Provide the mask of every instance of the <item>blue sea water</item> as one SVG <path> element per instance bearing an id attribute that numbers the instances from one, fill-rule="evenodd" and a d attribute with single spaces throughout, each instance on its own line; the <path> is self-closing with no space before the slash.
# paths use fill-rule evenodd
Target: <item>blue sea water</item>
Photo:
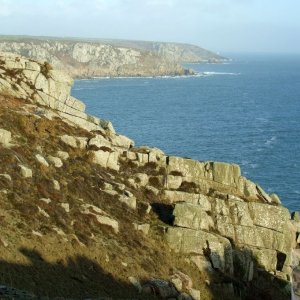
<path id="1" fill-rule="evenodd" d="M 76 81 L 72 93 L 87 104 L 87 112 L 101 118 L 111 120 L 117 131 L 134 139 L 137 145 L 148 145 L 161 148 L 168 154 L 189 157 L 194 159 L 233 162 L 240 165 L 245 176 L 258 183 L 269 193 L 276 192 L 287 207 L 291 210 L 300 210 L 300 56 L 294 55 L 232 55 L 233 60 L 225 64 L 193 64 L 188 66 L 201 74 L 193 77 L 155 78 L 113 78 Z"/>

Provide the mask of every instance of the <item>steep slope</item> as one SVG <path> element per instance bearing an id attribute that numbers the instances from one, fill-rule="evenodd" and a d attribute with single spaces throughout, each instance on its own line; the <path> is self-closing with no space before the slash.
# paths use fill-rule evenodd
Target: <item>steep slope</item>
<path id="1" fill-rule="evenodd" d="M 300 230 L 299 222 L 291 219 L 288 210 L 281 205 L 279 198 L 275 194 L 269 195 L 259 186 L 242 176 L 238 165 L 215 162 L 203 162 L 167 155 L 158 149 L 145 147 L 136 148 L 132 140 L 115 132 L 111 123 L 86 114 L 84 104 L 69 95 L 72 80 L 46 63 L 42 64 L 17 55 L 1 53 L 0 58 L 0 230 L 1 263 L 0 294 L 18 298 L 48 297 L 112 299 L 243 299 L 290 299 L 292 252 L 296 245 L 296 232 Z"/>
<path id="2" fill-rule="evenodd" d="M 68 73 L 73 77 L 77 77 L 136 76 L 150 76 L 179 75 L 192 74 L 192 71 L 186 70 L 176 61 L 165 56 L 162 56 L 155 52 L 133 47 L 121 46 L 100 42 L 55 39 L 35 38 L 8 38 L 2 37 L 0 40 L 0 51 L 5 52 L 10 52 L 25 56 L 29 58 L 42 61 L 46 61 L 54 65 L 57 69 L 62 70 Z"/>

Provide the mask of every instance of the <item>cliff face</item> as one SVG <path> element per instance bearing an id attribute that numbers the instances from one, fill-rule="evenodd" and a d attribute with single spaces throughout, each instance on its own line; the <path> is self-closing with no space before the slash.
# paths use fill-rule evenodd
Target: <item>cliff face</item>
<path id="1" fill-rule="evenodd" d="M 135 41 L 117 40 L 101 40 L 103 42 L 117 46 L 130 47 L 134 48 L 153 52 L 169 60 L 170 60 L 182 63 L 210 62 L 221 62 L 227 59 L 213 52 L 200 47 L 195 45 L 178 43 L 158 42 Z"/>
<path id="2" fill-rule="evenodd" d="M 155 52 L 142 49 L 120 46 L 116 46 L 99 42 L 89 42 L 54 40 L 51 39 L 47 40 L 32 39 L 8 40 L 2 39 L 0 42 L 0 51 L 5 52 L 10 52 L 25 56 L 29 58 L 41 61 L 46 61 L 54 65 L 57 69 L 62 70 L 68 73 L 73 77 L 86 77 L 125 76 L 151 76 L 180 75 L 189 74 L 190 71 L 184 69 L 177 61 L 166 56 L 162 56 Z"/>
<path id="3" fill-rule="evenodd" d="M 299 221 L 291 220 L 290 214 L 275 194 L 269 195 L 258 185 L 243 177 L 238 165 L 210 161 L 204 162 L 166 155 L 160 149 L 144 147 L 135 148 L 132 140 L 115 132 L 111 123 L 85 114 L 85 104 L 69 95 L 72 79 L 47 64 L 42 64 L 13 54 L 0 54 L 0 198 L 1 226 L 0 239 L 1 251 L 0 270 L 3 275 L 0 284 L 13 285 L 17 290 L 7 287 L 4 293 L 19 293 L 33 299 L 34 295 L 54 297 L 89 298 L 103 297 L 145 299 L 283 299 L 290 299 L 292 254 L 296 244 L 296 232 L 300 231 Z M 6 277 L 5 270 L 10 270 Z"/>

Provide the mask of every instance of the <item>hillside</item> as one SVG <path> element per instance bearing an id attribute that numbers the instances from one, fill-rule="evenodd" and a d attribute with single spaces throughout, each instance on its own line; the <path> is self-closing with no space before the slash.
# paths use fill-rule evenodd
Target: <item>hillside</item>
<path id="1" fill-rule="evenodd" d="M 40 63 L 15 54 L 0 53 L 0 231 L 1 262 L 0 295 L 16 299 L 59 298 L 86 299 L 174 299 L 182 300 L 241 299 L 290 299 L 292 255 L 296 246 L 296 233 L 300 228 L 296 217 L 292 221 L 288 210 L 282 206 L 277 195 L 268 195 L 260 186 L 243 177 L 238 165 L 219 162 L 199 161 L 167 155 L 157 148 L 135 147 L 132 140 L 115 132 L 111 122 L 85 114 L 85 104 L 70 95 L 72 79 L 47 63 Z"/>
<path id="2" fill-rule="evenodd" d="M 184 62 L 197 62 L 210 61 L 215 62 L 222 61 L 223 58 L 213 53 L 196 46 L 182 44 L 132 41 L 92 39 L 88 40 L 34 37 L 4 36 L 0 36 L 0 51 L 5 52 L 10 52 L 25 56 L 29 58 L 41 61 L 46 61 L 54 65 L 57 69 L 62 70 L 77 78 L 85 77 L 128 76 L 152 76 L 179 75 L 192 74 L 192 70 L 185 70 L 180 64 Z"/>

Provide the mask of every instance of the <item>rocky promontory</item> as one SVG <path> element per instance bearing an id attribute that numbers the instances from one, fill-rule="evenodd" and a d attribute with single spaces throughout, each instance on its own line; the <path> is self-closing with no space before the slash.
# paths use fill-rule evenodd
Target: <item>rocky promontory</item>
<path id="1" fill-rule="evenodd" d="M 34 299 L 38 297 L 84 299 L 231 299 L 290 299 L 293 269 L 298 263 L 295 255 L 300 225 L 297 214 L 292 218 L 276 194 L 269 195 L 257 184 L 244 177 L 238 165 L 211 161 L 199 161 L 169 155 L 156 148 L 136 147 L 131 139 L 117 133 L 110 122 L 85 114 L 85 104 L 70 95 L 72 79 L 47 63 L 41 63 L 12 53 L 0 53 L 0 234 L 1 262 L 0 295 L 9 297 Z"/>
<path id="2" fill-rule="evenodd" d="M 2 37 L 0 40 L 0 51 L 13 53 L 24 56 L 31 59 L 50 62 L 57 69 L 65 72 L 69 74 L 74 78 L 106 77 L 135 76 L 172 76 L 193 74 L 192 70 L 187 70 L 182 67 L 179 62 L 170 57 L 161 55 L 157 52 L 135 47 L 123 46 L 118 46 L 111 43 L 107 43 L 96 41 L 84 41 L 68 39 L 64 40 L 63 39 L 43 38 L 6 38 Z"/>

